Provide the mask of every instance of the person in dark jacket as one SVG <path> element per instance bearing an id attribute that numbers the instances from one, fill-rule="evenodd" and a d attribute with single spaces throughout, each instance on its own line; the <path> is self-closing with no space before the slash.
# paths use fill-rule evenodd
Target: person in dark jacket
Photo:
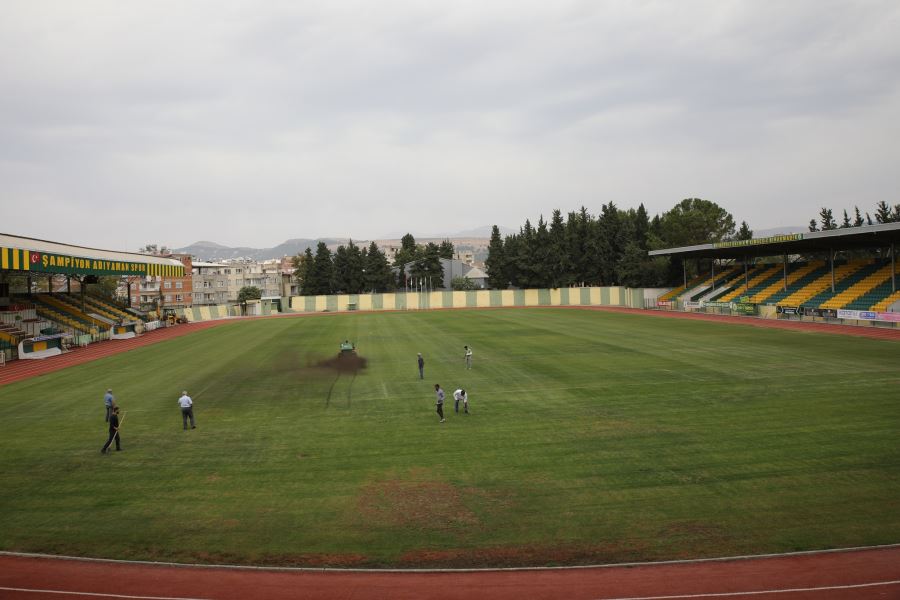
<path id="1" fill-rule="evenodd" d="M 101 450 L 101 454 L 106 454 L 113 440 L 115 440 L 116 447 L 116 451 L 121 451 L 121 439 L 119 433 L 119 406 L 113 406 L 109 419 L 109 437 Z"/>
<path id="2" fill-rule="evenodd" d="M 420 375 L 420 379 L 424 379 L 424 360 L 421 353 L 418 353 L 417 358 L 417 362 Z"/>

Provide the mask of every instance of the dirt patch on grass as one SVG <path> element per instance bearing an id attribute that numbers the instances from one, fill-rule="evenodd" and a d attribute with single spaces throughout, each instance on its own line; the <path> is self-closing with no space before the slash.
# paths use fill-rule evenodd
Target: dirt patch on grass
<path id="1" fill-rule="evenodd" d="M 468 527 L 478 525 L 479 520 L 473 511 L 466 506 L 468 497 L 474 495 L 472 490 L 462 490 L 446 482 L 432 481 L 413 481 L 392 479 L 367 485 L 362 489 L 357 502 L 357 510 L 360 517 L 370 526 L 409 528 L 423 530 L 448 530 L 463 526 Z"/>
<path id="2" fill-rule="evenodd" d="M 322 360 L 315 364 L 315 367 L 333 370 L 342 373 L 356 374 L 367 367 L 367 359 L 354 353 L 342 353 L 332 358 Z"/>

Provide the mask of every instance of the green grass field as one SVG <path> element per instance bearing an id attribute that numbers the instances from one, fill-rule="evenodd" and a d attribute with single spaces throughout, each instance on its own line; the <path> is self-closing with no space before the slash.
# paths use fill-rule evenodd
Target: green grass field
<path id="1" fill-rule="evenodd" d="M 293 565 L 446 567 L 594 563 L 732 555 L 896 543 L 900 537 L 900 343 L 596 311 L 554 309 L 498 310 L 335 315 L 237 322 L 0 388 L 0 549 L 134 559 Z M 123 452 L 101 457 L 98 449 L 106 439 L 102 395 L 111 386 L 124 412 Z M 343 338 L 355 339 L 369 366 L 355 376 L 313 366 L 335 355 Z M 198 429 L 184 433 L 176 400 L 184 388 L 194 397 Z M 450 393 L 461 385 L 469 391 L 471 416 L 454 415 Z M 434 382 L 447 390 L 447 423 L 439 424 L 434 409 Z M 474 369 L 464 369 L 463 344 L 474 348 Z M 418 380 L 416 351 L 426 356 L 426 378 Z"/>

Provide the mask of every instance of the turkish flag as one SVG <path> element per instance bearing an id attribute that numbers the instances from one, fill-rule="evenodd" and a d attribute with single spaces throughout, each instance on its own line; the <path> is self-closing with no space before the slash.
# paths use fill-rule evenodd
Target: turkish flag
<path id="1" fill-rule="evenodd" d="M 36 252 L 31 252 L 30 255 L 30 261 L 32 264 L 36 264 L 40 262 L 41 258 L 40 257 L 40 253 Z"/>

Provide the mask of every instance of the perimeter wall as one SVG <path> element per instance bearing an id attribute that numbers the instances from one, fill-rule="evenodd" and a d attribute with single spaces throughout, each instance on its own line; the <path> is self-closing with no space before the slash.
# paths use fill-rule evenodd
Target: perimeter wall
<path id="1" fill-rule="evenodd" d="M 348 311 L 415 310 L 467 308 L 550 306 L 616 306 L 636 308 L 644 308 L 644 290 L 621 287 L 585 287 L 573 288 L 513 290 L 438 291 L 428 292 L 403 292 L 379 294 L 362 294 L 310 296 L 294 296 L 290 298 L 289 312 L 341 312 Z"/>

